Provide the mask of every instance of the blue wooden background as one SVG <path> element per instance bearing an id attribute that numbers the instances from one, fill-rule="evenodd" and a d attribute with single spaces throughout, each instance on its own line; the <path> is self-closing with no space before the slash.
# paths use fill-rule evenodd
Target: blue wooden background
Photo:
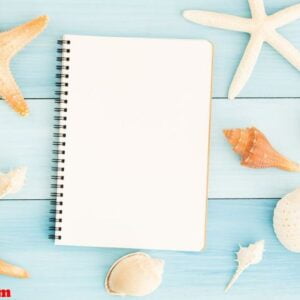
<path id="1" fill-rule="evenodd" d="M 300 256 L 287 251 L 277 241 L 272 228 L 272 215 L 277 199 L 300 185 L 300 174 L 289 173 L 273 169 L 265 170 L 250 170 L 240 166 L 238 157 L 234 155 L 222 135 L 222 128 L 241 127 L 254 125 L 264 131 L 277 149 L 295 160 L 300 161 L 300 94 L 299 73 L 271 48 L 265 44 L 253 75 L 238 99 L 230 103 L 226 98 L 228 87 L 248 39 L 246 34 L 218 30 L 199 26 L 186 21 L 180 16 L 183 9 L 206 9 L 249 17 L 247 0 L 43 0 L 0 0 L 0 30 L 3 31 L 42 14 L 50 15 L 50 24 L 46 31 L 15 58 L 12 64 L 12 69 L 30 105 L 31 113 L 28 118 L 20 118 L 0 101 L 0 170 L 5 171 L 24 164 L 29 169 L 26 187 L 17 195 L 0 201 L 0 258 L 24 266 L 33 276 L 28 280 L 0 277 L 0 288 L 11 288 L 14 299 L 22 300 L 59 299 L 85 300 L 112 299 L 105 292 L 103 286 L 104 277 L 109 267 L 118 257 L 127 254 L 129 250 L 67 247 L 56 247 L 47 239 L 50 202 L 51 151 L 55 83 L 56 41 L 63 33 L 117 36 L 167 37 L 186 38 L 206 38 L 215 44 L 215 64 L 213 112 L 210 174 L 207 249 L 201 254 L 149 251 L 153 255 L 165 259 L 166 265 L 163 283 L 159 290 L 144 299 L 154 300 L 237 299 L 300 299 Z M 259 239 L 266 239 L 265 257 L 262 263 L 247 270 L 227 296 L 222 291 L 235 269 L 234 254 L 239 244 L 246 245 Z M 279 30 L 300 49 L 300 20 Z M 272 13 L 286 6 L 298 3 L 298 0 L 265 0 L 268 13 Z"/>

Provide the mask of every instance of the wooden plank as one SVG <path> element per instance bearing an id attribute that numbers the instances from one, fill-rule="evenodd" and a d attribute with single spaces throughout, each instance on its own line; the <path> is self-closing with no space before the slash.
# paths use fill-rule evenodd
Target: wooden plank
<path id="1" fill-rule="evenodd" d="M 201 298 L 206 299 L 263 299 L 298 299 L 300 274 L 300 262 L 297 255 L 287 251 L 279 244 L 273 232 L 271 219 L 276 200 L 253 201 L 217 200 L 209 202 L 207 249 L 201 253 L 193 253 L 158 251 L 146 251 L 152 255 L 164 259 L 166 263 L 164 278 L 161 288 L 146 299 L 168 299 L 179 300 L 183 299 L 192 300 Z M 131 250 L 70 247 L 54 246 L 52 241 L 47 239 L 48 231 L 48 212 L 50 205 L 48 201 L 1 201 L 0 206 L 0 230 L 1 244 L 0 257 L 7 260 L 23 266 L 31 273 L 31 278 L 27 280 L 20 280 L 4 277 L 0 277 L 1 288 L 11 288 L 14 299 L 57 299 L 112 299 L 105 292 L 103 286 L 105 275 L 110 265 L 119 257 L 131 252 Z M 266 243 L 265 257 L 261 264 L 249 268 L 232 289 L 228 295 L 224 296 L 223 289 L 235 269 L 234 252 L 238 250 L 238 244 L 245 245 L 260 239 L 265 239 Z"/>
<path id="2" fill-rule="evenodd" d="M 88 0 L 51 0 L 43 1 L 1 0 L 0 5 L 0 31 L 8 29 L 41 14 L 48 13 L 52 20 L 45 33 L 30 45 L 14 59 L 12 67 L 26 97 L 44 98 L 54 96 L 56 41 L 64 33 L 101 35 L 190 38 L 205 38 L 214 42 L 216 51 L 214 86 L 214 96 L 225 97 L 231 79 L 248 39 L 247 35 L 206 28 L 184 21 L 179 13 L 187 8 L 212 10 L 249 17 L 247 0 L 217 0 L 154 0 L 150 1 L 132 0 Z M 208 240 L 206 251 L 200 254 L 150 251 L 153 255 L 166 260 L 166 270 L 161 288 L 147 299 L 193 300 L 198 299 L 279 299 L 299 299 L 299 255 L 286 251 L 278 242 L 273 233 L 271 221 L 276 200 L 226 200 L 209 201 Z M 66 247 L 56 247 L 47 238 L 48 233 L 49 201 L 2 201 L 0 203 L 0 257 L 25 267 L 31 272 L 32 278 L 27 281 L 1 277 L 0 288 L 12 288 L 13 299 L 100 299 L 113 299 L 104 292 L 103 281 L 110 264 L 121 255 L 127 254 L 131 250 Z M 299 99 L 262 100 L 248 99 L 231 103 L 224 100 L 214 100 L 213 110 L 210 197 L 217 198 L 231 198 L 279 197 L 298 186 L 299 175 L 275 170 L 251 170 L 240 167 L 238 157 L 231 151 L 222 134 L 223 128 L 255 125 L 264 131 L 278 150 L 299 162 Z M 0 160 L 0 172 L 16 166 L 25 165 L 29 167 L 28 180 L 24 189 L 11 199 L 48 198 L 50 193 L 51 158 L 53 100 L 30 100 L 31 114 L 27 119 L 20 119 L 0 100 L 1 143 Z M 269 47 L 265 45 L 253 75 L 241 96 L 254 97 L 300 97 L 299 74 L 288 63 Z M 234 251 L 238 250 L 237 243 L 244 245 L 262 238 L 266 240 L 266 253 L 262 263 L 246 271 L 228 295 L 223 295 L 223 288 L 234 271 Z M 298 21 L 279 30 L 300 49 L 299 25 Z M 299 3 L 299 0 L 265 0 L 268 12 L 272 13 L 286 6 Z"/>
<path id="3" fill-rule="evenodd" d="M 20 193 L 14 195 L 10 195 L 9 198 L 16 199 L 45 199 L 50 197 L 51 170 L 52 164 L 51 159 L 54 158 L 52 151 L 53 133 L 54 99 L 50 100 L 27 100 L 30 107 L 30 112 L 29 116 L 22 118 L 12 111 L 4 101 L 0 101 L 0 138 L 1 142 L 0 161 L 0 172 L 5 172 L 15 167 L 24 166 L 28 166 L 28 173 L 25 186 Z"/>
<path id="4" fill-rule="evenodd" d="M 300 102 L 296 99 L 275 100 L 269 99 L 240 99 L 233 102 L 226 100 L 214 100 L 213 105 L 211 156 L 211 160 L 210 164 L 211 168 L 209 190 L 209 196 L 213 198 L 277 198 L 294 189 L 299 187 L 300 173 L 288 172 L 276 169 L 251 169 L 240 166 L 240 158 L 232 151 L 230 146 L 223 136 L 222 130 L 226 128 L 239 128 L 255 126 L 263 132 L 264 132 L 270 141 L 277 150 L 291 159 L 300 162 L 300 138 L 299 116 L 300 114 Z"/>
<path id="5" fill-rule="evenodd" d="M 23 90 L 26 97 L 53 97 L 55 88 L 54 83 L 56 48 L 56 40 L 65 33 L 114 36 L 128 36 L 190 38 L 200 38 L 207 39 L 213 42 L 215 46 L 214 96 L 226 96 L 228 87 L 248 40 L 247 34 L 212 29 L 190 23 L 182 18 L 181 13 L 184 9 L 200 9 L 216 11 L 249 17 L 249 10 L 247 1 L 223 0 L 221 5 L 219 0 L 175 0 L 154 0 L 150 1 L 132 0 L 127 1 L 119 0 L 92 0 L 88 1 L 74 0 L 65 0 L 63 6 L 60 0 L 43 1 L 33 0 L 28 1 L 16 0 L 2 0 L 0 6 L 0 30 L 6 30 L 41 14 L 48 14 L 51 19 L 49 27 L 42 35 L 17 56 L 13 63 L 13 70 L 19 83 Z M 276 97 L 300 96 L 299 73 L 277 53 L 268 46 L 264 47 L 253 75 L 246 87 L 240 96 L 255 97 L 261 96 Z M 300 48 L 300 37 L 297 33 L 300 21 L 297 21 L 280 30 L 296 47 Z M 281 1 L 277 0 L 265 0 L 267 11 L 273 13 L 287 6 L 298 3 L 298 0 Z"/>
<path id="6" fill-rule="evenodd" d="M 222 129 L 229 128 L 255 126 L 263 131 L 277 150 L 294 160 L 300 162 L 300 129 L 299 125 L 300 103 L 297 99 L 240 99 L 233 102 L 226 100 L 213 100 L 211 149 L 209 198 L 278 198 L 299 186 L 300 173 L 292 173 L 274 169 L 256 170 L 240 166 L 239 156 L 235 154 L 223 136 Z M 54 100 L 28 100 L 32 113 L 26 118 L 20 118 L 1 100 L 0 105 L 0 124 L 1 128 L 0 135 L 1 142 L 0 161 L 0 171 L 5 171 L 11 168 L 23 165 L 28 166 L 28 179 L 25 187 L 19 194 L 8 196 L 12 199 L 48 199 L 50 195 L 51 169 L 53 156 L 52 151 L 53 118 Z"/>

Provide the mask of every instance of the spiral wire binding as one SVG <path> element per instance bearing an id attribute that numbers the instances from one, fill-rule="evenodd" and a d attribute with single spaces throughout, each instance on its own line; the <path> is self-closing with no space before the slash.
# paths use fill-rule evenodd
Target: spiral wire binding
<path id="1" fill-rule="evenodd" d="M 57 48 L 58 55 L 57 60 L 58 64 L 56 68 L 59 72 L 55 77 L 60 81 L 56 82 L 56 86 L 60 88 L 59 90 L 55 92 L 58 97 L 55 101 L 56 106 L 54 110 L 56 114 L 54 118 L 55 123 L 54 126 L 55 131 L 53 135 L 54 139 L 53 145 L 55 148 L 52 153 L 56 156 L 51 161 L 55 164 L 52 168 L 53 174 L 51 178 L 53 182 L 51 185 L 51 197 L 52 199 L 51 204 L 54 208 L 50 210 L 51 216 L 49 220 L 51 224 L 50 229 L 49 239 L 60 240 L 62 237 L 61 233 L 62 229 L 63 200 L 64 176 L 65 151 L 66 141 L 65 142 L 66 134 L 67 109 L 68 99 L 68 82 L 69 76 L 68 71 L 70 67 L 69 65 L 70 59 L 69 55 L 70 51 L 69 47 L 71 43 L 69 40 L 58 40 L 58 50 Z"/>

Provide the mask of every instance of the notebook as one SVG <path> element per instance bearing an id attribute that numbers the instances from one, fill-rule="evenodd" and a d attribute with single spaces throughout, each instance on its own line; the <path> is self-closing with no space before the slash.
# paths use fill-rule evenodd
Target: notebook
<path id="1" fill-rule="evenodd" d="M 204 246 L 207 203 L 207 189 L 212 63 L 212 45 L 204 40 L 100 37 L 65 35 L 60 42 L 59 59 L 60 97 L 57 108 L 55 142 L 57 156 L 54 176 L 55 216 L 51 220 L 57 224 L 52 227 L 55 231 L 52 235 L 57 245 L 68 245 L 189 251 L 200 251 Z"/>

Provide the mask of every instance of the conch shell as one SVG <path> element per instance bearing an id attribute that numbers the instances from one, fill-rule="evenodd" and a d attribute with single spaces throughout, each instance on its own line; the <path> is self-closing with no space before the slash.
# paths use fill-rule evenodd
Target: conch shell
<path id="1" fill-rule="evenodd" d="M 264 240 L 262 240 L 255 242 L 254 244 L 250 244 L 248 247 L 241 247 L 240 245 L 240 250 L 236 253 L 238 266 L 236 271 L 232 278 L 228 284 L 225 289 L 226 293 L 232 286 L 236 281 L 242 273 L 244 271 L 251 265 L 260 263 L 261 262 L 263 258 L 264 246 Z"/>
<path id="2" fill-rule="evenodd" d="M 300 190 L 299 188 L 284 196 L 277 204 L 274 210 L 273 223 L 274 230 L 277 237 L 284 247 L 293 252 L 300 252 Z"/>
<path id="3" fill-rule="evenodd" d="M 229 142 L 232 146 L 233 150 L 241 156 L 241 165 L 246 166 L 252 168 L 266 168 L 275 167 L 283 170 L 290 171 L 300 171 L 300 165 L 286 158 L 279 153 L 275 150 L 273 148 L 263 133 L 253 126 L 252 128 L 238 129 L 231 129 L 223 131 L 225 136 Z"/>
<path id="4" fill-rule="evenodd" d="M 161 283 L 164 265 L 163 261 L 159 259 L 155 259 L 146 254 L 141 252 L 137 252 L 125 256 L 116 261 L 109 270 L 105 282 L 105 286 L 108 293 L 113 295 L 126 296 L 144 296 L 149 294 L 156 290 Z"/>

